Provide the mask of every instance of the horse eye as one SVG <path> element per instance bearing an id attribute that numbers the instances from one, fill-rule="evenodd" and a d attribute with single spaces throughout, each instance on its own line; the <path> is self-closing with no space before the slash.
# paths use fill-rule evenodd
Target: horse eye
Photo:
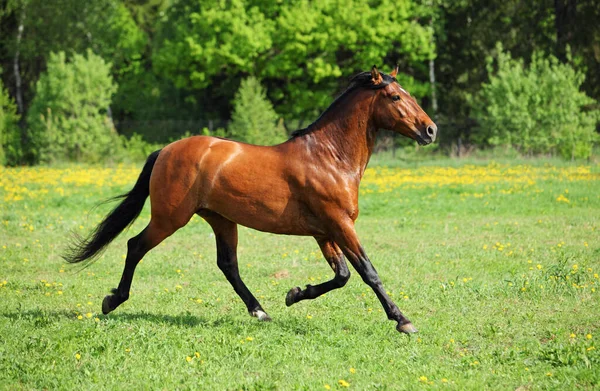
<path id="1" fill-rule="evenodd" d="M 393 97 L 392 95 L 392 99 L 393 101 L 397 101 L 401 99 L 399 95 L 394 95 Z"/>

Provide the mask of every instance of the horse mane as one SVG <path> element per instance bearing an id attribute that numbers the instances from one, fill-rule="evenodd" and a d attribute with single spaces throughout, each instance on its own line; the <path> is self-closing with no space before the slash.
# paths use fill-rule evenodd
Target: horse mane
<path id="1" fill-rule="evenodd" d="M 375 84 L 373 82 L 371 72 L 367 71 L 368 72 L 362 72 L 354 76 L 350 81 L 349 85 L 330 105 L 317 119 L 305 128 L 296 130 L 291 133 L 290 139 L 296 138 L 312 132 L 315 128 L 315 124 L 329 112 L 336 108 L 339 104 L 342 101 L 349 95 L 356 90 L 360 88 L 370 89 L 374 90 L 383 88 L 395 81 L 397 81 L 396 78 L 384 73 L 380 72 L 382 79 L 381 83 Z"/>

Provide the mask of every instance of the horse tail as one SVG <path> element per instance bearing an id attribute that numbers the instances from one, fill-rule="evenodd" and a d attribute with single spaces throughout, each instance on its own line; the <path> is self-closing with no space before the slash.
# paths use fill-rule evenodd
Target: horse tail
<path id="1" fill-rule="evenodd" d="M 122 231 L 133 223 L 142 211 L 146 199 L 149 195 L 149 187 L 151 174 L 155 163 L 161 150 L 158 150 L 150 154 L 133 188 L 127 193 L 112 198 L 104 202 L 107 202 L 122 199 L 124 200 L 110 212 L 104 219 L 90 234 L 87 238 L 76 238 L 76 242 L 72 244 L 63 257 L 68 263 L 79 263 L 87 260 L 91 262 L 106 249 L 106 248 Z"/>

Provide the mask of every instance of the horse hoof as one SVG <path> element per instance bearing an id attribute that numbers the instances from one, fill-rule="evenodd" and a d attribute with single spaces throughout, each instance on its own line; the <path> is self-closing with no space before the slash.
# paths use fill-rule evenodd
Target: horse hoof
<path id="1" fill-rule="evenodd" d="M 296 287 L 291 289 L 290 290 L 286 296 L 286 306 L 290 306 L 297 302 L 296 299 L 297 294 L 301 291 L 301 288 L 300 287 Z"/>
<path id="2" fill-rule="evenodd" d="M 250 313 L 252 317 L 257 317 L 259 321 L 262 321 L 267 322 L 272 320 L 272 319 L 268 314 L 261 310 L 257 310 Z"/>
<path id="3" fill-rule="evenodd" d="M 113 308 L 111 308 L 109 302 L 112 295 L 108 295 L 103 299 L 102 306 L 102 312 L 105 316 L 106 315 L 115 309 Z"/>
<path id="4" fill-rule="evenodd" d="M 398 325 L 397 327 L 397 331 L 407 334 L 417 333 L 419 331 L 412 325 L 413 324 L 409 322 L 402 325 Z"/>

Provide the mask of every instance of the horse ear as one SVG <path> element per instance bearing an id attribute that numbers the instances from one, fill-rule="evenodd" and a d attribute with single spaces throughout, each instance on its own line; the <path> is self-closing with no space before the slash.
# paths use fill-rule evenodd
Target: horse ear
<path id="1" fill-rule="evenodd" d="M 371 72 L 372 80 L 373 84 L 377 85 L 381 83 L 383 81 L 382 77 L 380 73 L 377 69 L 375 65 L 372 66 Z"/>
<path id="2" fill-rule="evenodd" d="M 398 73 L 399 68 L 398 67 L 397 63 L 396 65 L 390 74 L 391 77 L 395 78 Z"/>

